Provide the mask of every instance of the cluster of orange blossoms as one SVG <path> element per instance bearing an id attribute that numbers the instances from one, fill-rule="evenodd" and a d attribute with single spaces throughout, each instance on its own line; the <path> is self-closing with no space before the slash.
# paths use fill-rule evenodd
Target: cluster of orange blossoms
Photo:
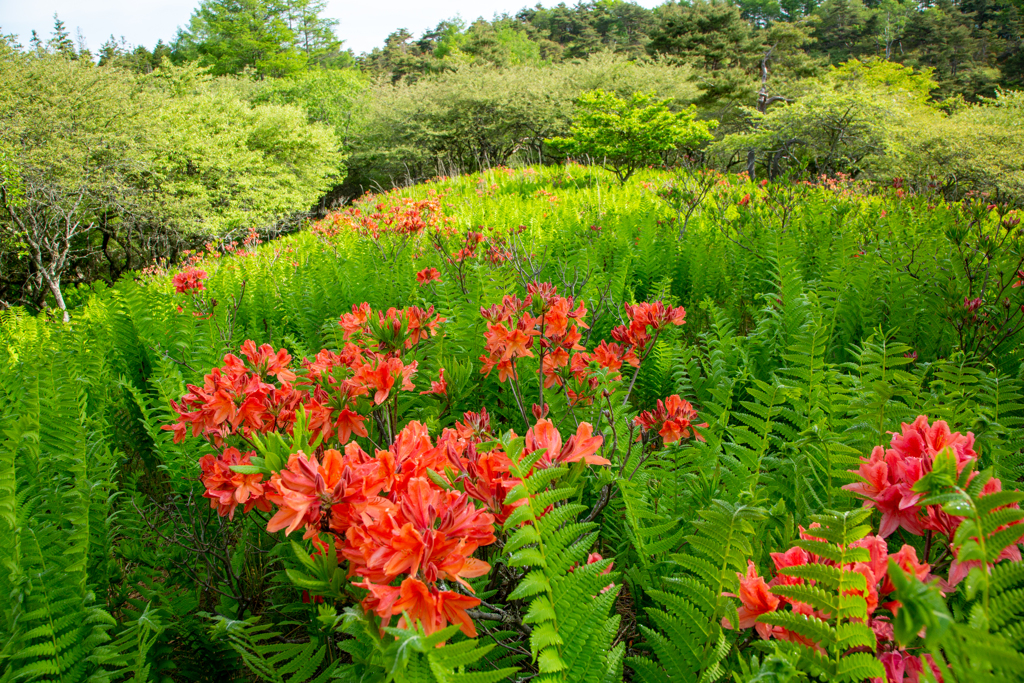
<path id="1" fill-rule="evenodd" d="M 916 683 L 926 663 L 930 663 L 927 655 L 922 658 L 901 649 L 895 640 L 892 623 L 886 617 L 876 617 L 875 612 L 880 606 L 894 612 L 899 608 L 899 602 L 888 597 L 896 590 L 887 573 L 888 561 L 892 560 L 907 573 L 924 581 L 932 580 L 930 565 L 919 560 L 915 548 L 905 543 L 897 553 L 890 553 L 885 539 L 875 534 L 852 543 L 849 547 L 867 549 L 869 558 L 867 562 L 852 562 L 840 568 L 861 574 L 865 579 L 865 589 L 851 589 L 845 594 L 862 596 L 866 604 L 868 624 L 876 636 L 878 657 L 886 670 L 888 683 L 904 682 L 904 674 Z M 800 546 L 795 546 L 783 553 L 770 553 L 771 558 L 778 573 L 769 583 L 759 576 L 753 562 L 749 560 L 746 574 L 739 574 L 739 595 L 726 594 L 740 599 L 741 605 L 737 611 L 739 629 L 753 628 L 761 638 L 797 642 L 812 648 L 820 648 L 819 644 L 807 637 L 784 627 L 761 623 L 758 618 L 787 606 L 793 613 L 826 621 L 833 615 L 820 612 L 808 604 L 774 593 L 771 589 L 776 586 L 804 585 L 805 579 L 781 573 L 787 568 L 815 564 L 835 566 L 834 562 L 809 552 Z M 813 535 L 813 530 L 821 525 L 812 524 L 809 529 L 800 528 L 800 539 L 807 541 L 825 541 Z M 721 624 L 727 628 L 735 628 L 726 617 Z"/>
<path id="2" fill-rule="evenodd" d="M 472 556 L 478 548 L 494 543 L 495 524 L 503 524 L 515 507 L 504 503 L 509 491 L 520 482 L 510 474 L 511 462 L 502 449 L 478 450 L 479 444 L 494 439 L 487 410 L 467 414 L 434 442 L 423 425 L 413 420 L 398 432 L 390 445 L 369 455 L 352 437 L 368 435 L 363 414 L 386 402 L 394 391 L 412 391 L 416 362 L 404 363 L 402 353 L 436 334 L 441 318 L 416 307 L 375 313 L 364 303 L 339 320 L 346 342 L 341 352 L 323 350 L 295 368 L 288 352 L 249 341 L 206 376 L 203 387 L 191 385 L 181 401 L 172 403 L 179 419 L 167 427 L 179 442 L 190 431 L 222 449 L 219 455 L 205 454 L 200 463 L 204 495 L 219 514 L 233 518 L 236 508 L 273 512 L 267 531 L 301 532 L 322 554 L 329 547 L 321 534 L 332 534 L 339 559 L 346 561 L 356 585 L 368 591 L 362 607 L 379 615 L 385 625 L 397 613 L 420 622 L 429 633 L 456 622 L 468 636 L 476 636 L 475 626 L 465 611 L 479 604 L 466 580 L 486 574 L 490 565 Z M 551 421 L 541 419 L 525 433 L 525 451 L 545 450 L 535 469 L 582 461 L 593 464 L 609 464 L 597 454 L 604 440 L 585 422 L 565 442 Z M 256 434 L 293 433 L 299 409 L 305 410 L 309 432 L 324 442 L 309 452 L 292 452 L 284 468 L 269 475 L 253 471 L 254 450 L 243 454 L 237 447 Z M 428 393 L 447 392 L 443 372 Z M 442 581 L 462 585 L 461 593 L 443 587 Z"/>
<path id="3" fill-rule="evenodd" d="M 481 315 L 488 321 L 485 354 L 480 357 L 483 374 L 488 375 L 497 367 L 501 382 L 517 379 L 517 360 L 536 357 L 534 348 L 541 357 L 540 366 L 545 388 L 564 387 L 570 404 L 592 404 L 600 380 L 591 369 L 591 362 L 616 374 L 625 362 L 635 368 L 641 363 L 636 351 L 642 352 L 652 338 L 651 332 L 660 330 L 669 324 L 682 325 L 685 319 L 685 309 L 664 306 L 661 302 L 624 305 L 630 322 L 611 331 L 615 342 L 601 341 L 590 353 L 583 348 L 581 329 L 589 329 L 584 320 L 587 314 L 586 306 L 572 297 L 559 296 L 555 287 L 549 283 L 530 283 L 525 300 L 514 296 L 504 296 L 502 303 L 481 309 Z M 617 374 L 612 379 L 622 379 Z"/>
<path id="4" fill-rule="evenodd" d="M 510 475 L 510 458 L 499 448 L 480 452 L 476 446 L 492 436 L 487 412 L 469 413 L 453 428 L 446 428 L 434 444 L 422 423 L 410 421 L 387 450 L 377 450 L 372 457 L 352 440 L 343 449 L 320 449 L 323 454 L 292 453 L 286 467 L 265 481 L 263 475 L 232 472 L 231 465 L 249 465 L 251 453 L 241 457 L 235 448 L 226 448 L 219 458 L 209 454 L 201 460 L 205 496 L 220 514 L 232 516 L 237 505 L 275 512 L 267 527 L 268 531 L 301 532 L 323 553 L 329 547 L 320 534 L 332 533 L 339 559 L 348 561 L 350 573 L 362 580 L 354 584 L 368 591 L 362 607 L 377 614 L 385 626 L 393 615 L 402 613 L 421 623 L 429 634 L 456 622 L 470 638 L 477 632 L 466 610 L 481 604 L 474 596 L 437 587 L 440 581 L 456 582 L 472 593 L 466 579 L 485 575 L 491 566 L 471 556 L 480 547 L 494 543 L 494 526 L 504 522 L 519 503 L 507 505 L 503 501 L 519 481 Z M 596 454 L 603 442 L 586 422 L 565 443 L 551 422 L 542 419 L 525 434 L 526 453 L 546 449 L 534 467 L 539 469 L 580 461 L 601 466 L 610 462 Z M 443 472 L 449 486 L 462 486 L 463 492 L 440 487 L 430 477 L 429 472 Z"/>
<path id="5" fill-rule="evenodd" d="M 418 363 L 404 356 L 438 334 L 443 318 L 419 307 L 375 311 L 365 302 L 339 318 L 345 346 L 336 351 L 326 349 L 296 365 L 287 351 L 245 341 L 238 355 L 230 354 L 172 407 L 179 417 L 167 427 L 179 442 L 189 434 L 204 438 L 222 452 L 202 457 L 200 478 L 212 508 L 232 519 L 237 507 L 272 512 L 267 531 L 301 532 L 323 554 L 330 546 L 322 534 L 331 534 L 338 559 L 346 562 L 355 585 L 367 590 L 363 610 L 377 614 L 385 625 L 398 613 L 421 623 L 429 633 L 456 623 L 471 637 L 477 632 L 466 610 L 479 604 L 466 580 L 486 574 L 490 565 L 472 556 L 477 549 L 495 542 L 495 525 L 503 524 L 523 500 L 506 506 L 507 494 L 521 482 L 511 475 L 511 460 L 500 448 L 480 449 L 482 443 L 494 440 L 488 411 L 469 412 L 433 440 L 424 425 L 414 420 L 398 431 L 397 393 L 413 390 Z M 686 312 L 657 303 L 626 306 L 630 324 L 616 331 L 621 341 L 601 344 L 588 354 L 580 344 L 587 308 L 570 297 L 560 297 L 552 284 L 530 284 L 525 301 L 511 295 L 482 313 L 488 324 L 484 374 L 497 366 L 503 380 L 516 375 L 515 361 L 539 353 L 545 386 L 565 386 L 572 401 L 593 400 L 592 361 L 614 373 L 625 363 L 638 367 L 638 354 L 665 325 L 682 323 Z M 524 436 L 524 453 L 544 450 L 533 467 L 541 469 L 579 462 L 597 466 L 611 464 L 599 453 L 604 441 L 585 421 L 565 440 L 542 407 Z M 301 410 L 312 446 L 292 453 L 280 471 L 256 470 L 256 451 L 246 449 L 256 434 L 293 434 Z M 696 412 L 677 397 L 671 397 L 655 413 L 668 442 L 686 436 Z M 371 456 L 354 437 L 369 438 L 369 417 L 373 417 L 388 447 L 375 447 Z M 447 396 L 448 387 L 443 368 L 424 394 Z M 428 268 L 421 279 L 434 280 L 438 273 Z"/>
<path id="6" fill-rule="evenodd" d="M 634 423 L 642 428 L 637 440 L 641 439 L 644 432 L 657 432 L 661 437 L 665 445 L 693 436 L 701 441 L 705 440 L 693 427 L 708 427 L 707 423 L 693 424 L 697 416 L 697 412 L 689 402 L 673 394 L 663 401 L 659 399 L 655 410 L 642 412 L 634 418 Z"/>
<path id="7" fill-rule="evenodd" d="M 879 533 L 884 539 L 900 528 L 919 537 L 932 531 L 946 537 L 954 557 L 946 586 L 951 587 L 959 583 L 973 566 L 980 566 L 980 561 L 960 561 L 951 542 L 963 518 L 946 513 L 937 505 L 923 506 L 919 504 L 923 494 L 912 490 L 917 481 L 930 472 L 937 454 L 947 448 L 955 454 L 958 477 L 969 462 L 976 461 L 978 456 L 973 449 L 974 435 L 951 432 L 946 422 L 940 420 L 929 426 L 928 417 L 921 415 L 911 424 L 902 423 L 902 431 L 893 435 L 889 448 L 875 447 L 867 459 L 862 459 L 859 469 L 855 471 L 861 481 L 843 487 L 864 498 L 864 506 L 877 508 L 882 514 Z M 997 560 L 1021 561 L 1021 554 L 1017 543 L 1005 548 Z M 994 477 L 986 481 L 981 496 L 990 495 L 1002 491 L 1002 481 Z M 1020 532 L 1024 541 L 1024 524 Z M 971 479 L 979 474 L 973 471 Z"/>
<path id="8" fill-rule="evenodd" d="M 442 257 L 448 263 L 454 266 L 458 266 L 469 260 L 479 256 L 493 265 L 498 265 L 508 260 L 511 254 L 504 239 L 497 235 L 487 237 L 480 231 L 468 230 L 462 239 L 461 246 L 452 254 L 448 254 L 441 242 L 435 242 L 435 249 L 443 253 Z"/>
<path id="9" fill-rule="evenodd" d="M 224 445 L 225 438 L 237 434 L 246 439 L 251 433 L 290 432 L 300 405 L 308 412 L 311 430 L 325 437 L 334 432 L 343 443 L 353 434 L 366 437 L 365 419 L 358 409 L 358 399 L 367 397 L 371 405 L 380 405 L 388 399 L 393 389 L 413 390 L 412 378 L 417 370 L 417 362 L 403 363 L 400 352 L 437 334 L 438 326 L 444 319 L 416 307 L 373 314 L 369 306 L 365 304 L 340 317 L 347 343 L 339 353 L 323 350 L 312 360 L 302 361 L 304 372 L 299 380 L 291 365 L 291 357 L 284 349 L 276 352 L 267 344 L 258 348 L 249 340 L 240 348 L 244 359 L 232 354 L 225 355 L 224 366 L 214 369 L 204 377 L 204 386 L 188 385 L 189 393 L 171 406 L 179 415 L 177 423 L 164 427 L 174 432 L 175 443 L 184 439 L 190 425 L 192 436 L 201 436 L 218 446 Z"/>
<path id="10" fill-rule="evenodd" d="M 432 192 L 428 199 L 418 200 L 386 195 L 381 199 L 360 202 L 360 206 L 353 207 L 330 215 L 317 223 L 312 228 L 315 233 L 327 236 L 332 236 L 344 230 L 354 231 L 363 236 L 378 240 L 385 234 L 404 236 L 416 235 L 428 230 L 442 227 L 446 222 L 441 209 L 440 196 Z"/>
<path id="11" fill-rule="evenodd" d="M 611 333 L 612 338 L 619 342 L 626 344 L 638 351 L 643 352 L 658 333 L 669 325 L 681 325 L 685 323 L 685 308 L 668 306 L 659 301 L 654 303 L 644 302 L 635 305 L 625 304 L 625 308 L 630 324 L 614 328 Z"/>
<path id="12" fill-rule="evenodd" d="M 440 283 L 440 272 L 435 268 L 426 268 L 416 274 L 417 283 L 422 286 L 436 281 Z"/>

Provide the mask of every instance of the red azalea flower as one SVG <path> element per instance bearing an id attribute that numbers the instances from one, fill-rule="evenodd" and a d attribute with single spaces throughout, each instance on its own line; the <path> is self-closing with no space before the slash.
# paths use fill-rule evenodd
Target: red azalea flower
<path id="1" fill-rule="evenodd" d="M 440 282 L 440 272 L 435 268 L 427 268 L 416 273 L 416 279 L 419 285 L 423 286 L 435 281 Z"/>
<path id="2" fill-rule="evenodd" d="M 208 275 L 206 272 L 190 266 L 183 271 L 178 273 L 171 279 L 177 293 L 188 293 L 194 291 L 202 291 L 206 289 L 203 280 L 207 279 Z"/>

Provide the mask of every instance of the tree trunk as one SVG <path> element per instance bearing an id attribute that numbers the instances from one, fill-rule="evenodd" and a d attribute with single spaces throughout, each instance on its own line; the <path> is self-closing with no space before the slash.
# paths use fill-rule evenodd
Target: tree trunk
<path id="1" fill-rule="evenodd" d="M 761 85 L 759 89 L 756 105 L 757 111 L 762 114 L 766 113 L 769 103 L 768 86 L 769 74 L 768 63 L 775 47 L 773 44 L 762 57 L 760 70 L 761 80 Z M 746 168 L 749 180 L 753 182 L 755 180 L 756 160 L 756 150 L 750 149 L 747 154 Z"/>
<path id="2" fill-rule="evenodd" d="M 63 313 L 63 320 L 66 324 L 70 319 L 65 302 L 60 289 L 60 278 L 52 279 L 46 276 L 47 283 L 55 298 L 58 307 Z"/>

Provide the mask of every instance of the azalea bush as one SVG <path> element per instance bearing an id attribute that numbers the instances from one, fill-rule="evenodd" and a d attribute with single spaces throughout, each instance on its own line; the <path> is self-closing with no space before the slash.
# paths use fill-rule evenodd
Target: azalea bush
<path id="1" fill-rule="evenodd" d="M 403 420 L 403 392 L 414 392 L 419 362 L 447 321 L 430 307 L 375 311 L 365 302 L 339 318 L 341 349 L 324 349 L 296 364 L 286 350 L 245 341 L 238 355 L 230 354 L 173 406 L 178 421 L 166 427 L 177 441 L 200 436 L 217 450 L 200 460 L 203 495 L 220 515 L 233 519 L 236 511 L 273 513 L 266 522 L 266 532 L 301 533 L 314 550 L 309 561 L 329 578 L 329 590 L 315 591 L 315 600 L 353 601 L 356 595 L 363 614 L 375 616 L 382 632 L 397 615 L 399 628 L 420 628 L 428 637 L 455 623 L 467 638 L 479 635 L 468 611 L 482 604 L 468 580 L 488 575 L 492 565 L 473 555 L 501 538 L 508 551 L 508 530 L 562 516 L 547 508 L 538 518 L 526 515 L 532 501 L 543 501 L 558 489 L 530 490 L 525 481 L 537 478 L 547 481 L 569 466 L 579 478 L 582 466 L 607 466 L 605 438 L 576 416 L 593 412 L 599 424 L 611 414 L 600 409 L 616 391 L 623 363 L 636 368 L 633 381 L 652 344 L 666 327 L 685 323 L 685 310 L 658 302 L 624 306 L 628 322 L 612 331 L 614 343 L 603 341 L 589 353 L 581 343 L 587 309 L 549 283 L 530 283 L 525 299 L 511 296 L 479 312 L 487 324 L 485 354 L 480 357 L 484 376 L 497 369 L 527 426 L 524 438 L 493 425 L 485 405 L 432 437 L 423 422 Z M 667 444 L 693 435 L 694 408 L 675 394 L 635 419 L 643 434 L 654 431 Z M 541 393 L 528 411 L 520 377 L 527 372 L 537 375 Z M 203 287 L 199 271 L 188 270 L 175 283 L 182 294 Z M 422 394 L 448 400 L 443 367 Z M 571 418 L 577 429 L 565 440 L 548 414 L 554 404 L 559 424 Z M 314 587 L 314 579 L 288 572 L 298 587 Z M 351 580 L 342 586 L 334 576 L 344 565 Z M 586 564 L 602 561 L 601 554 L 590 553 Z"/>

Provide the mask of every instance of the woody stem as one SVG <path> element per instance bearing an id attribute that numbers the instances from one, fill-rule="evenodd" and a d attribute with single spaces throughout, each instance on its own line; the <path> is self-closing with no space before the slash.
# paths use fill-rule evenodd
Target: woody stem
<path id="1" fill-rule="evenodd" d="M 541 321 L 541 336 L 539 341 L 540 355 L 540 360 L 538 372 L 539 374 L 539 405 L 542 411 L 543 410 L 544 404 L 544 373 L 543 369 L 544 351 L 543 339 L 544 335 L 545 323 L 544 324 L 546 312 L 542 310 Z"/>
<path id="2" fill-rule="evenodd" d="M 518 383 L 517 363 L 515 358 L 512 358 L 513 380 L 510 384 L 510 388 L 524 421 L 524 425 L 529 429 L 530 423 L 526 414 L 524 406 L 520 396 L 521 391 L 517 391 Z"/>
<path id="3" fill-rule="evenodd" d="M 660 329 L 655 335 L 651 341 L 647 351 L 639 361 L 629 386 L 626 394 L 622 403 L 622 407 L 626 407 L 643 363 L 653 350 L 660 335 Z"/>

